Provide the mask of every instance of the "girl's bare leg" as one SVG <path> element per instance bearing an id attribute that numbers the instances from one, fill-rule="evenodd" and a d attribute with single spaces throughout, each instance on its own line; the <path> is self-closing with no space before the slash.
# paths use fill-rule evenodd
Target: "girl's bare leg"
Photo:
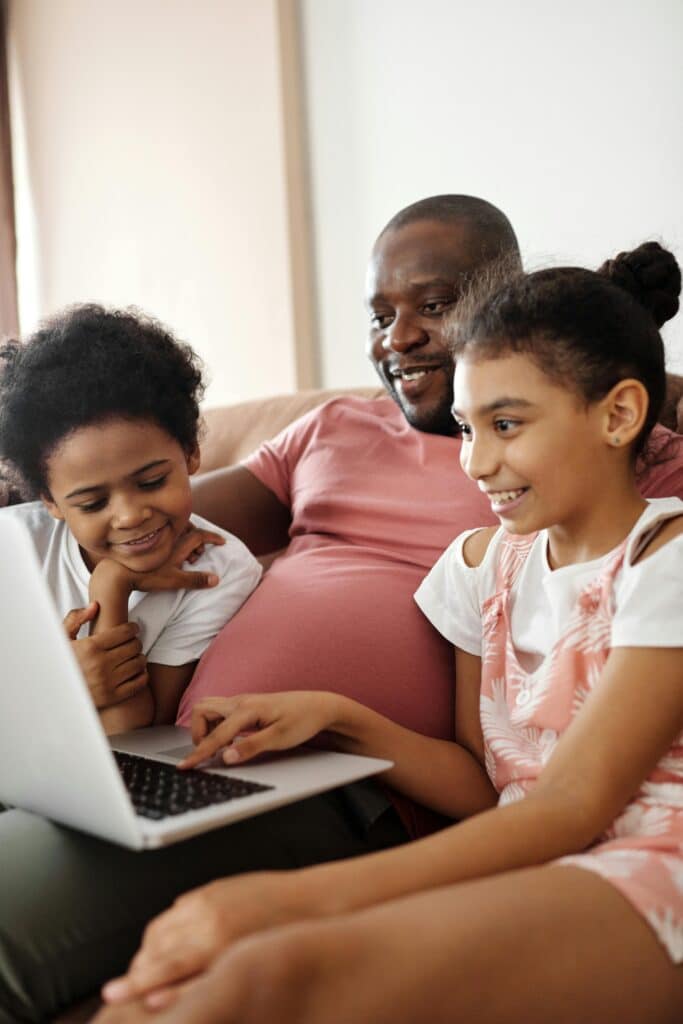
<path id="1" fill-rule="evenodd" d="M 429 892 L 339 919 L 282 928 L 238 943 L 200 980 L 189 986 L 173 1008 L 155 1018 L 161 1024 L 290 1024 L 472 1024 L 578 1024 L 679 1024 L 683 1017 L 683 966 L 674 966 L 648 926 L 609 882 L 575 867 L 543 867 Z"/>

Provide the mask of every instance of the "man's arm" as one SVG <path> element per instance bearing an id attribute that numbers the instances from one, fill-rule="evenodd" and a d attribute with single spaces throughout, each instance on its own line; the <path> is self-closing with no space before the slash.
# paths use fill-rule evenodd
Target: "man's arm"
<path id="1" fill-rule="evenodd" d="M 288 532 L 291 522 L 291 511 L 278 500 L 274 493 L 243 466 L 236 466 L 216 470 L 193 479 L 193 511 L 240 538 L 256 556 L 284 548 L 289 540 Z"/>

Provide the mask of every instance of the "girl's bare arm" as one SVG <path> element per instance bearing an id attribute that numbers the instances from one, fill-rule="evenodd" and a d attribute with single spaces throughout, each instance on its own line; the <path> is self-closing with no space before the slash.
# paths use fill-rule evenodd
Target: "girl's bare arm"
<path id="1" fill-rule="evenodd" d="M 317 899 L 323 915 L 349 911 L 420 890 L 538 864 L 584 849 L 595 841 L 620 812 L 683 729 L 683 649 L 673 648 L 617 648 L 611 652 L 599 683 L 558 744 L 535 788 L 523 801 L 486 811 L 424 840 L 355 861 L 352 865 L 338 864 L 307 869 L 297 882 L 313 917 Z"/>

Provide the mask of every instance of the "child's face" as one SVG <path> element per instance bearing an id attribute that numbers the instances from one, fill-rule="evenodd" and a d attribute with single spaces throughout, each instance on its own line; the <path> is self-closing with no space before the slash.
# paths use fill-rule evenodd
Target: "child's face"
<path id="1" fill-rule="evenodd" d="M 178 442 L 157 425 L 145 420 L 114 419 L 81 428 L 66 438 L 48 459 L 48 495 L 43 499 L 54 518 L 64 520 L 80 546 L 85 562 L 91 571 L 101 560 L 109 558 L 137 572 L 153 571 L 167 560 L 176 540 L 186 527 L 191 510 L 190 476 L 199 466 L 198 452 L 188 456 Z"/>
<path id="2" fill-rule="evenodd" d="M 523 534 L 556 525 L 576 523 L 590 510 L 602 474 L 605 470 L 604 413 L 599 403 L 587 405 L 571 390 L 558 386 L 525 354 L 509 354 L 499 358 L 474 361 L 466 356 L 458 360 L 454 378 L 454 416 L 462 428 L 461 463 L 465 471 L 490 498 L 492 509 L 509 532 Z"/>

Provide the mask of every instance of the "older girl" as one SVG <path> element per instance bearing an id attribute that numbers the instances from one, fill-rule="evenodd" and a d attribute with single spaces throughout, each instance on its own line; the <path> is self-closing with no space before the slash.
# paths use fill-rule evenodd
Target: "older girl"
<path id="1" fill-rule="evenodd" d="M 457 648 L 457 756 L 402 735 L 378 717 L 326 695 L 286 695 L 250 719 L 245 704 L 206 706 L 197 712 L 197 735 L 220 722 L 198 748 L 198 757 L 227 742 L 231 761 L 303 734 L 328 728 L 340 747 L 394 756 L 401 785 L 467 813 L 467 819 L 427 839 L 350 863 L 311 868 L 291 875 L 248 876 L 192 893 L 152 926 L 127 978 L 108 988 L 110 1000 L 146 992 L 148 1005 L 164 1005 L 175 994 L 163 986 L 210 967 L 159 1020 L 189 1024 L 266 1024 L 415 1024 L 478 1020 L 479 1024 L 680 1021 L 683 1006 L 683 502 L 677 499 L 645 501 L 635 485 L 635 465 L 658 415 L 664 392 L 664 352 L 657 326 L 677 309 L 681 273 L 669 254 L 652 242 L 608 265 L 603 274 L 565 267 L 519 276 L 458 311 L 454 412 L 463 437 L 462 465 L 488 496 L 502 527 L 463 534 L 444 554 L 416 594 L 420 607 Z M 146 1010 L 132 1004 L 104 1013 L 102 1022 L 146 1020 Z M 231 742 L 249 723 L 262 729 L 239 745 Z M 454 772 L 448 791 L 445 764 Z"/>

